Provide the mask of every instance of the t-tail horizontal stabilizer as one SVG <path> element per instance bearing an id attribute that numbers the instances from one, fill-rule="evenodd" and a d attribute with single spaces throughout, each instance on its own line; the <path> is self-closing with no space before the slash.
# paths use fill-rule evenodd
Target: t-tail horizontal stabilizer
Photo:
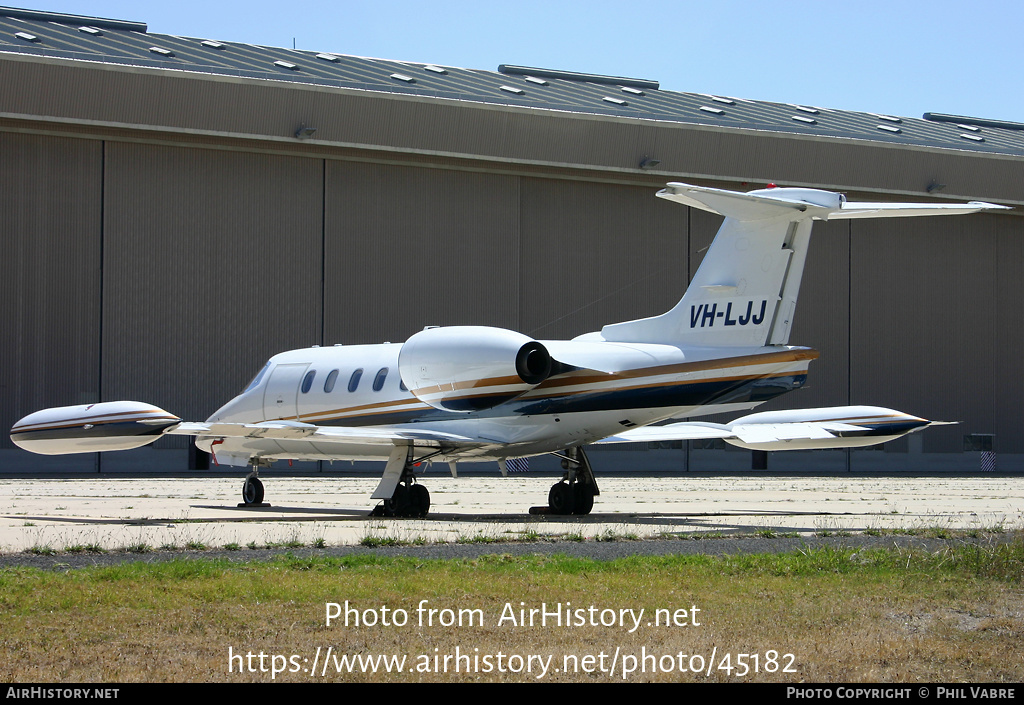
<path id="1" fill-rule="evenodd" d="M 813 220 L 964 214 L 1006 207 L 982 202 L 963 204 L 925 203 L 849 203 L 843 194 L 809 188 L 773 188 L 742 193 L 670 182 L 657 196 L 726 217 L 682 300 L 668 312 L 656 317 L 606 325 L 599 335 L 604 341 L 718 347 L 755 347 L 787 344 L 795 311 Z"/>

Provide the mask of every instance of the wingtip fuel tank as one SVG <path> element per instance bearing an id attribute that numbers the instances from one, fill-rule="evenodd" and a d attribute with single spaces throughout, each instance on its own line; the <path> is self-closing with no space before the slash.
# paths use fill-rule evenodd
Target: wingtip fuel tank
<path id="1" fill-rule="evenodd" d="M 44 409 L 25 416 L 12 427 L 10 436 L 13 442 L 21 448 L 35 453 L 51 455 L 132 449 L 146 445 L 160 437 L 165 430 L 180 423 L 181 419 L 166 411 L 150 404 L 133 401 L 115 401 Z"/>

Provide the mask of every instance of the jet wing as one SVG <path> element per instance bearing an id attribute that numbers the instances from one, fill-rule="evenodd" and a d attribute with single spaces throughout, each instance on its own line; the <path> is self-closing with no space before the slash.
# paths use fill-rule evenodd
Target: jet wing
<path id="1" fill-rule="evenodd" d="M 686 440 L 721 439 L 733 438 L 737 436 L 727 426 L 706 422 L 682 422 L 668 425 L 641 427 L 622 432 L 595 442 L 595 444 L 609 444 L 639 442 L 652 442 Z"/>
<path id="2" fill-rule="evenodd" d="M 336 442 L 380 445 L 407 444 L 410 440 L 417 444 L 436 447 L 447 446 L 474 447 L 485 444 L 479 440 L 455 434 L 423 429 L 413 429 L 399 426 L 349 427 L 320 426 L 294 421 L 270 421 L 251 424 L 237 423 L 207 423 L 185 422 L 166 430 L 166 434 L 177 435 L 204 436 L 239 438 L 265 438 L 279 440 L 307 440 L 322 443 Z"/>
<path id="3" fill-rule="evenodd" d="M 947 423 L 932 421 L 893 410 L 879 407 L 850 406 L 827 408 L 766 412 L 746 416 L 728 424 L 717 424 L 705 422 L 682 422 L 659 426 L 650 426 L 624 431 L 596 442 L 600 444 L 712 439 L 721 439 L 733 445 L 756 450 L 783 450 L 861 447 L 885 442 L 932 425 Z"/>
<path id="4" fill-rule="evenodd" d="M 869 432 L 869 427 L 838 423 L 804 422 L 737 424 L 723 425 L 698 422 L 681 422 L 662 426 L 644 427 L 630 430 L 599 440 L 596 444 L 606 444 L 636 442 L 653 442 L 685 440 L 721 439 L 729 441 L 735 440 L 750 445 L 754 445 L 802 440 L 809 441 L 838 438 L 841 432 Z"/>
<path id="5" fill-rule="evenodd" d="M 838 437 L 840 432 L 869 431 L 867 427 L 845 424 L 833 423 L 794 422 L 790 423 L 762 424 L 744 424 L 734 425 L 732 429 L 734 436 L 745 443 L 751 444 L 798 440 L 832 439 Z"/>
<path id="6" fill-rule="evenodd" d="M 333 454 L 342 450 L 339 446 L 349 446 L 355 455 L 386 456 L 388 446 L 412 446 L 448 450 L 473 450 L 496 444 L 491 441 L 408 425 L 361 427 L 322 426 L 290 420 L 267 421 L 254 423 L 214 422 L 183 422 L 178 417 L 150 404 L 134 401 L 116 401 L 46 409 L 26 416 L 13 426 L 11 436 L 15 444 L 29 451 L 51 455 L 122 450 L 137 448 L 152 443 L 165 434 L 205 437 L 209 439 L 243 439 L 244 451 L 235 454 L 244 460 L 256 456 L 303 457 L 302 448 L 308 448 L 313 455 Z M 274 443 L 261 445 L 257 442 L 264 439 Z M 275 443 L 287 444 L 288 452 Z"/>

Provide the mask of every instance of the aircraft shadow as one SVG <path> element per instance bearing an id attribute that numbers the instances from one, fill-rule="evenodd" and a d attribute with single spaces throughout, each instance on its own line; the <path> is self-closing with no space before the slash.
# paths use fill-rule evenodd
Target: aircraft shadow
<path id="1" fill-rule="evenodd" d="M 174 518 L 169 517 L 117 518 L 50 516 L 31 516 L 5 517 L 10 519 L 78 525 L 153 526 L 281 521 L 336 522 L 364 523 L 385 521 L 398 526 L 408 522 L 442 525 L 446 523 L 491 526 L 495 524 L 529 526 L 541 523 L 559 525 L 567 528 L 591 525 L 609 525 L 662 527 L 660 533 L 667 535 L 693 536 L 694 531 L 713 533 L 731 533 L 763 530 L 781 534 L 793 532 L 816 532 L 828 527 L 823 524 L 831 517 L 845 516 L 841 513 L 786 511 L 755 511 L 682 514 L 675 512 L 615 513 L 593 513 L 583 516 L 512 514 L 473 514 L 433 513 L 424 519 L 375 517 L 367 508 L 335 508 L 288 506 L 242 507 L 231 505 L 191 505 L 196 510 L 238 511 L 238 516 Z M 760 519 L 775 519 L 770 527 Z M 781 518 L 791 519 L 783 523 L 777 522 Z"/>

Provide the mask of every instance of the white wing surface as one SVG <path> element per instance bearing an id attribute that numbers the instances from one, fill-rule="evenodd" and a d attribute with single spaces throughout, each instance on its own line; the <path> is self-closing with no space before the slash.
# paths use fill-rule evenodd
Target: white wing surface
<path id="1" fill-rule="evenodd" d="M 657 442 L 683 440 L 721 439 L 733 445 L 754 450 L 786 450 L 861 447 L 883 443 L 932 425 L 946 423 L 932 421 L 883 407 L 850 406 L 760 413 L 746 416 L 729 424 L 716 424 L 704 422 L 684 422 L 628 430 L 597 442 L 601 444 L 636 442 Z"/>
<path id="2" fill-rule="evenodd" d="M 286 440 L 305 440 L 321 442 L 336 442 L 378 445 L 389 445 L 414 441 L 419 445 L 439 446 L 443 444 L 465 446 L 479 446 L 480 442 L 471 438 L 454 434 L 423 429 L 412 429 L 400 426 L 350 427 L 322 426 L 290 421 L 270 421 L 252 424 L 234 423 L 208 423 L 184 422 L 164 432 L 171 435 L 177 435 Z"/>

